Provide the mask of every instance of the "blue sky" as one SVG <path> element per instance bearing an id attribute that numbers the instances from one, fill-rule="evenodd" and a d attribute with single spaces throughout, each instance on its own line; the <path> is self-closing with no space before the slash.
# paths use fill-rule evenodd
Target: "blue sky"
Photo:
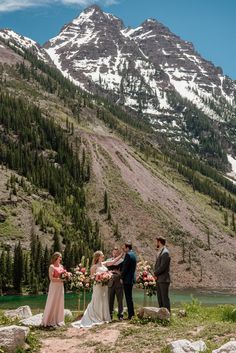
<path id="1" fill-rule="evenodd" d="M 37 41 L 42 44 L 57 34 L 63 25 L 79 15 L 84 8 L 94 3 L 98 3 L 104 10 L 122 18 L 126 26 L 136 27 L 148 18 L 155 18 L 171 29 L 171 31 L 178 35 L 183 39 L 193 42 L 196 49 L 203 57 L 211 61 L 217 66 L 221 66 L 225 74 L 229 75 L 232 78 L 236 80 L 236 0 L 126 0 L 34 0 L 0 0 L 0 28 L 11 28 L 17 32 L 29 37 Z"/>

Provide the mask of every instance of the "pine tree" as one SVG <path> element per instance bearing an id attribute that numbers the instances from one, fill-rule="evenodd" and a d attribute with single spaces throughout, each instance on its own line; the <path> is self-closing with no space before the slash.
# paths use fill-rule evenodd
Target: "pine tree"
<path id="1" fill-rule="evenodd" d="M 41 278 L 42 272 L 42 265 L 43 261 L 42 252 L 42 246 L 38 236 L 37 237 L 37 245 L 36 249 L 35 264 L 34 269 L 35 267 L 35 273 L 36 273 L 38 278 Z"/>
<path id="2" fill-rule="evenodd" d="M 54 231 L 53 242 L 53 251 L 56 252 L 61 252 L 61 247 L 60 238 L 59 234 L 57 230 Z"/>
<path id="3" fill-rule="evenodd" d="M 208 227 L 207 229 L 207 237 L 208 247 L 209 251 L 211 249 L 210 238 L 210 231 Z"/>
<path id="4" fill-rule="evenodd" d="M 235 226 L 235 215 L 233 211 L 232 213 L 231 226 L 233 231 L 235 231 L 236 227 Z"/>
<path id="5" fill-rule="evenodd" d="M 115 224 L 114 232 L 114 236 L 116 240 L 119 240 L 121 237 L 121 235 L 119 231 L 118 223 Z"/>
<path id="6" fill-rule="evenodd" d="M 183 239 L 182 244 L 182 262 L 185 263 L 186 262 L 185 258 L 186 252 L 186 243 Z"/>
<path id="7" fill-rule="evenodd" d="M 228 214 L 226 210 L 224 213 L 224 225 L 227 226 L 228 226 Z"/>
<path id="8" fill-rule="evenodd" d="M 31 283 L 31 293 L 35 295 L 37 295 L 39 292 L 39 282 L 37 276 L 34 274 L 32 274 Z"/>
<path id="9" fill-rule="evenodd" d="M 47 278 L 48 276 L 48 270 L 50 263 L 50 255 L 47 245 L 44 250 L 43 261 L 42 272 L 42 276 L 43 278 Z"/>
<path id="10" fill-rule="evenodd" d="M 108 210 L 107 217 L 108 221 L 111 221 L 112 217 L 111 218 L 111 213 L 110 206 L 108 206 Z"/>
<path id="11" fill-rule="evenodd" d="M 104 196 L 104 213 L 107 213 L 108 211 L 108 195 L 106 190 L 105 189 Z"/>
<path id="12" fill-rule="evenodd" d="M 15 246 L 14 251 L 14 257 L 13 276 L 13 285 L 15 290 L 19 293 L 21 293 L 22 289 L 23 273 L 23 254 L 20 241 L 19 241 L 18 245 Z"/>
<path id="13" fill-rule="evenodd" d="M 3 290 L 6 289 L 7 281 L 7 268 L 6 259 L 6 255 L 5 251 L 2 251 L 0 258 L 0 262 L 1 276 L 1 285 Z"/>
<path id="14" fill-rule="evenodd" d="M 69 271 L 72 269 L 71 248 L 71 243 L 69 242 L 67 242 L 64 250 L 63 262 L 66 269 Z"/>
<path id="15" fill-rule="evenodd" d="M 7 285 L 8 287 L 12 285 L 13 268 L 13 262 L 11 254 L 10 249 L 7 250 L 6 263 L 6 271 Z"/>
<path id="16" fill-rule="evenodd" d="M 26 285 L 26 286 L 30 284 L 30 258 L 28 253 L 27 253 L 25 254 L 24 255 L 24 275 L 23 282 L 24 280 L 24 285 Z"/>

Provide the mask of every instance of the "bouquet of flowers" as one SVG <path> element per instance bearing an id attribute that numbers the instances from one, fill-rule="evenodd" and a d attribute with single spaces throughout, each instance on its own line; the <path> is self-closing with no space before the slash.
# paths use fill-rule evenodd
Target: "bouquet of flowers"
<path id="1" fill-rule="evenodd" d="M 152 266 L 148 265 L 147 261 L 141 260 L 137 265 L 137 271 L 138 275 L 136 281 L 138 287 L 143 289 L 145 290 L 147 295 L 150 296 L 156 294 L 156 278 L 155 276 L 151 274 L 151 267 Z"/>
<path id="2" fill-rule="evenodd" d="M 73 270 L 71 278 L 71 289 L 82 290 L 91 290 L 92 286 L 92 280 L 86 267 L 82 267 L 82 265 L 80 264 Z"/>
<path id="3" fill-rule="evenodd" d="M 64 270 L 60 273 L 60 279 L 64 281 L 69 281 L 70 280 L 72 275 L 71 272 L 66 272 L 68 271 Z"/>
<path id="4" fill-rule="evenodd" d="M 107 272 L 103 272 L 95 274 L 94 278 L 93 280 L 95 285 L 97 284 L 101 284 L 102 286 L 107 285 L 108 285 L 108 283 L 112 276 L 112 273 L 109 271 L 105 271 Z"/>

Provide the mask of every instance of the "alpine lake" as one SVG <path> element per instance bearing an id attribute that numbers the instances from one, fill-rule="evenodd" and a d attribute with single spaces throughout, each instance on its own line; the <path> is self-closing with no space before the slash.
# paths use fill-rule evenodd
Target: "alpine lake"
<path id="1" fill-rule="evenodd" d="M 197 289 L 185 289 L 183 290 L 171 289 L 170 292 L 171 305 L 177 307 L 182 307 L 183 304 L 191 302 L 193 298 L 198 300 L 202 305 L 211 306 L 230 304 L 236 304 L 236 292 L 235 294 L 231 291 L 224 291 Z M 28 305 L 35 311 L 42 311 L 45 305 L 47 296 L 45 293 L 40 295 L 8 295 L 0 296 L 0 309 L 5 310 L 14 309 L 24 305 Z M 81 292 L 80 294 L 74 293 L 65 293 L 65 308 L 75 311 L 79 309 L 82 310 L 86 307 L 91 298 L 91 292 Z M 158 306 L 157 300 L 156 296 L 148 297 L 143 290 L 137 289 L 135 288 L 133 292 L 134 302 L 136 307 L 141 306 Z M 125 298 L 124 300 L 124 306 L 125 304 Z"/>

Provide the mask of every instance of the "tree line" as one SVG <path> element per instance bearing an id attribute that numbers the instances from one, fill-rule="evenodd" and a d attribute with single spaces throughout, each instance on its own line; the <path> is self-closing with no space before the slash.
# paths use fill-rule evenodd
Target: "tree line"
<path id="1" fill-rule="evenodd" d="M 33 104 L 29 104 L 23 98 L 14 98 L 10 94 L 0 91 L 0 163 L 22 175 L 35 186 L 47 190 L 54 198 L 70 221 L 61 231 L 58 235 L 62 240 L 65 248 L 67 252 L 78 250 L 78 256 L 82 256 L 91 257 L 94 250 L 102 247 L 98 224 L 93 224 L 86 212 L 86 200 L 84 186 L 89 181 L 90 175 L 90 162 L 85 150 L 79 147 L 75 153 L 69 141 L 68 134 L 61 127 L 57 126 L 53 120 L 43 117 L 41 110 Z M 19 256 L 20 262 L 25 263 L 21 256 L 20 245 L 14 250 Z M 42 282 L 38 271 L 34 271 L 38 283 Z M 74 258 L 71 254 L 67 258 Z M 2 257 L 9 258 L 7 254 Z M 16 283 L 13 288 L 17 288 Z M 12 266 L 14 267 L 15 259 Z M 20 280 L 24 283 L 24 279 Z"/>

